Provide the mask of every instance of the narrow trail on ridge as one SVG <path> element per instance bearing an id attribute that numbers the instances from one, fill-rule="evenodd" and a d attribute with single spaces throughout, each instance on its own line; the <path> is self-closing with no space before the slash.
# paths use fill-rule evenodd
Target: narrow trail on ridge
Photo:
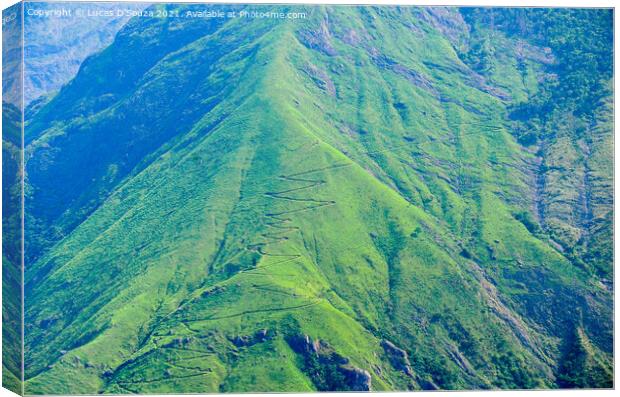
<path id="1" fill-rule="evenodd" d="M 294 223 L 293 215 L 309 211 L 312 211 L 337 204 L 336 200 L 318 198 L 310 196 L 309 190 L 325 185 L 327 181 L 317 175 L 331 170 L 347 167 L 353 164 L 340 163 L 330 165 L 306 170 L 289 174 L 283 174 L 273 178 L 280 182 L 295 185 L 285 189 L 260 193 L 277 203 L 284 203 L 292 208 L 281 211 L 270 211 L 263 214 L 267 230 L 259 235 L 263 241 L 250 244 L 225 262 L 228 263 L 248 251 L 256 252 L 262 256 L 273 257 L 274 261 L 264 265 L 245 270 L 239 272 L 251 276 L 273 276 L 264 269 L 290 262 L 302 257 L 302 254 L 293 252 L 278 252 L 273 245 L 288 241 L 294 233 L 300 232 L 301 228 Z M 181 323 L 193 334 L 200 334 L 201 330 L 194 329 L 190 324 L 245 316 L 259 313 L 298 310 L 314 306 L 320 302 L 320 298 L 312 299 L 304 299 L 301 295 L 286 289 L 279 289 L 269 284 L 253 283 L 250 287 L 258 291 L 290 296 L 298 301 L 281 306 L 262 307 L 230 313 L 224 313 L 218 310 L 205 316 L 185 318 L 180 319 Z M 176 310 L 163 317 L 167 319 L 179 313 L 194 301 L 202 296 L 202 294 L 183 302 Z M 290 150 L 294 152 L 307 151 L 319 143 L 315 141 Z M 132 382 L 116 381 L 118 385 L 126 389 Z M 155 344 L 158 349 L 167 349 L 171 347 L 159 345 L 157 338 Z M 158 382 L 164 380 L 157 378 L 138 383 Z M 279 277 L 295 277 L 295 274 L 278 274 Z M 184 376 L 198 376 L 202 373 L 192 373 Z M 192 350 L 184 347 L 174 349 L 186 351 Z M 213 352 L 200 352 L 209 355 Z"/>
<path id="2" fill-rule="evenodd" d="M 299 258 L 301 254 L 292 254 L 276 253 L 265 248 L 269 245 L 289 240 L 292 234 L 300 231 L 300 228 L 294 224 L 290 215 L 303 212 L 315 210 L 324 207 L 334 205 L 338 202 L 331 200 L 318 199 L 311 197 L 302 197 L 290 196 L 296 192 L 300 192 L 311 189 L 328 183 L 324 179 L 310 177 L 310 175 L 334 169 L 350 166 L 350 164 L 334 164 L 334 165 L 323 167 L 286 175 L 281 175 L 277 177 L 279 180 L 301 184 L 301 186 L 273 192 L 264 192 L 265 196 L 275 200 L 282 200 L 292 202 L 308 203 L 308 205 L 284 211 L 274 212 L 269 212 L 264 215 L 268 219 L 266 223 L 267 227 L 273 229 L 260 235 L 266 241 L 248 246 L 248 248 L 256 251 L 265 256 L 280 257 L 285 259 L 271 265 L 282 263 Z"/>

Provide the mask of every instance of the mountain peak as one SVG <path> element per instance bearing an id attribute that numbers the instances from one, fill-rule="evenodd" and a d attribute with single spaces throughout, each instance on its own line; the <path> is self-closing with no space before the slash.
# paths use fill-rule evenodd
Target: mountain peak
<path id="1" fill-rule="evenodd" d="M 611 263 L 594 261 L 592 254 L 612 252 L 606 222 L 611 194 L 605 143 L 611 138 L 609 107 L 599 106 L 587 116 L 556 107 L 541 116 L 539 110 L 563 101 L 552 79 L 579 78 L 562 69 L 563 46 L 540 38 L 526 27 L 541 25 L 539 14 L 497 8 L 497 30 L 483 9 L 393 7 L 160 5 L 147 9 L 192 14 L 191 18 L 131 18 L 108 47 L 84 60 L 74 78 L 29 118 L 26 130 L 27 235 L 26 308 L 26 389 L 33 393 L 128 393 L 442 389 L 608 387 L 612 360 L 612 294 L 602 281 Z M 557 27 L 569 17 L 583 22 L 585 16 L 550 12 Z M 565 216 L 577 207 L 585 215 L 577 220 Z M 523 28 L 514 32 L 505 21 L 519 21 Z M 575 375 L 585 367 L 587 379 Z M 558 125 L 566 135 L 551 133 Z"/>

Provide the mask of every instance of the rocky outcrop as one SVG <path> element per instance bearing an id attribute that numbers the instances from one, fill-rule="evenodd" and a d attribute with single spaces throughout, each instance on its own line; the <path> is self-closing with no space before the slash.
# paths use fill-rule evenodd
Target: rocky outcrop
<path id="1" fill-rule="evenodd" d="M 287 341 L 291 347 L 295 352 L 305 354 L 312 353 L 318 355 L 321 350 L 321 340 L 314 340 L 307 335 L 297 335 L 297 336 L 288 337 Z"/>
<path id="2" fill-rule="evenodd" d="M 303 70 L 312 80 L 317 86 L 319 88 L 324 91 L 332 97 L 336 96 L 336 89 L 335 85 L 332 80 L 327 73 L 323 70 L 312 64 L 307 64 Z"/>
<path id="3" fill-rule="evenodd" d="M 302 369 L 312 380 L 314 384 L 319 391 L 370 391 L 372 384 L 372 377 L 368 371 L 354 366 L 350 363 L 349 359 L 336 352 L 327 342 L 312 338 L 307 335 L 294 335 L 286 338 L 289 345 L 303 360 L 303 365 Z"/>
<path id="4" fill-rule="evenodd" d="M 402 76 L 412 84 L 428 92 L 436 98 L 440 95 L 429 79 L 421 73 L 397 62 L 397 61 L 383 54 L 373 54 L 371 53 L 374 63 L 382 69 L 390 70 L 395 73 Z"/>
<path id="5" fill-rule="evenodd" d="M 469 36 L 470 28 L 459 11 L 455 8 L 441 7 L 429 7 L 425 8 L 421 8 L 419 15 L 420 19 L 426 22 L 445 36 L 456 49 L 463 44 Z"/>
<path id="6" fill-rule="evenodd" d="M 193 338 L 189 337 L 178 337 L 167 343 L 163 345 L 162 346 L 162 347 L 167 348 L 181 348 L 187 345 L 193 341 Z"/>
<path id="7" fill-rule="evenodd" d="M 547 65 L 552 65 L 556 61 L 551 49 L 548 47 L 542 47 L 531 44 L 524 40 L 518 40 L 515 46 L 515 54 L 518 60 L 530 60 L 541 63 Z"/>
<path id="8" fill-rule="evenodd" d="M 299 41 L 307 47 L 321 52 L 329 56 L 337 55 L 337 52 L 334 47 L 332 41 L 332 35 L 330 31 L 328 17 L 326 16 L 315 29 L 304 30 L 299 33 Z"/>
<path id="9" fill-rule="evenodd" d="M 268 340 L 273 338 L 274 332 L 267 329 L 262 329 L 251 335 L 237 335 L 228 339 L 237 347 L 246 347 L 254 345 L 258 343 L 266 342 Z"/>
<path id="10" fill-rule="evenodd" d="M 408 376 L 412 378 L 414 377 L 414 373 L 411 367 L 407 352 L 404 350 L 398 347 L 391 342 L 387 340 L 382 340 L 381 345 L 388 356 L 390 362 L 394 368 L 403 372 Z"/>
<path id="11" fill-rule="evenodd" d="M 371 376 L 369 372 L 365 370 L 354 367 L 350 365 L 343 365 L 339 367 L 340 371 L 344 374 L 347 382 L 350 386 L 352 391 L 371 391 Z"/>

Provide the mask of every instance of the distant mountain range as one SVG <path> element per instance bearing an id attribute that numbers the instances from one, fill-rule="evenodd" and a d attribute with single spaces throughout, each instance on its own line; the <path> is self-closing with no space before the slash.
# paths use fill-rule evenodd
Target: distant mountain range
<path id="1" fill-rule="evenodd" d="M 74 36 L 95 39 L 76 75 L 31 115 L 25 129 L 26 163 L 25 385 L 27 394 L 166 393 L 358 390 L 590 388 L 613 387 L 613 90 L 613 14 L 611 10 L 309 6 L 209 6 L 226 12 L 279 10 L 285 18 L 185 18 L 185 11 L 204 11 L 204 5 L 154 5 L 151 10 L 173 10 L 182 17 L 129 19 L 107 46 L 120 20 Z M 30 76 L 33 93 L 53 91 L 76 68 L 77 56 L 52 55 L 66 25 L 48 44 L 26 48 L 41 72 Z M 42 72 L 59 62 L 61 73 L 51 77 Z"/>
<path id="2" fill-rule="evenodd" d="M 51 11 L 59 7 L 59 3 L 46 3 L 28 2 L 25 8 L 26 12 L 30 10 L 37 11 L 36 16 L 25 17 L 26 22 L 24 40 L 24 59 L 26 72 L 24 82 L 24 101 L 26 106 L 36 99 L 44 100 L 46 96 L 52 95 L 66 83 L 75 76 L 81 63 L 89 56 L 108 46 L 112 41 L 117 33 L 131 16 L 126 13 L 119 15 L 115 12 L 119 7 L 119 3 L 110 2 L 106 3 L 60 3 L 64 9 L 73 11 L 71 16 L 63 17 L 46 16 L 45 11 Z M 80 18 L 74 11 L 84 9 L 90 10 L 91 15 L 95 12 L 111 11 L 110 16 L 100 17 L 90 17 L 85 13 Z M 135 10 L 141 10 L 147 7 L 147 3 L 129 3 L 121 5 L 126 9 Z"/>

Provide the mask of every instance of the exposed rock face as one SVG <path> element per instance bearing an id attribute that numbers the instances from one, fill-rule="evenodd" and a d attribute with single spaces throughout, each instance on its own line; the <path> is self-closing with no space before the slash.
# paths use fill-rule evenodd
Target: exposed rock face
<path id="1" fill-rule="evenodd" d="M 336 90 L 335 85 L 332 80 L 326 72 L 312 64 L 308 64 L 303 70 L 315 83 L 320 89 L 324 91 L 332 97 L 336 95 Z"/>
<path id="2" fill-rule="evenodd" d="M 318 339 L 314 340 L 307 335 L 295 335 L 287 338 L 287 342 L 295 352 L 303 357 L 304 361 L 304 371 L 312 380 L 319 391 L 371 391 L 372 379 L 370 373 L 366 370 L 358 368 L 350 364 L 349 359 L 337 353 L 324 341 Z"/>
<path id="3" fill-rule="evenodd" d="M 321 340 L 313 340 L 307 335 L 303 335 L 301 336 L 293 336 L 288 339 L 289 344 L 296 352 L 301 353 L 313 353 L 318 355 L 321 348 Z"/>
<path id="4" fill-rule="evenodd" d="M 470 27 L 463 18 L 461 14 L 455 8 L 439 7 L 429 7 L 427 8 L 421 9 L 420 18 L 442 33 L 450 41 L 453 46 L 458 47 L 463 44 L 469 35 L 470 31 Z"/>
<path id="5" fill-rule="evenodd" d="M 274 332 L 266 329 L 263 329 L 258 331 L 252 335 L 238 335 L 230 339 L 233 344 L 238 347 L 245 347 L 255 345 L 255 344 L 265 342 L 270 339 L 274 336 Z"/>
<path id="6" fill-rule="evenodd" d="M 332 43 L 332 35 L 329 28 L 329 21 L 327 15 L 320 23 L 316 29 L 312 30 L 307 30 L 300 32 L 299 38 L 302 43 L 309 48 L 317 50 L 327 55 L 331 56 L 338 55 Z"/>
<path id="7" fill-rule="evenodd" d="M 419 382 L 423 390 L 439 390 L 440 388 L 438 385 L 431 380 L 421 379 Z"/>
<path id="8" fill-rule="evenodd" d="M 210 288 L 208 289 L 203 292 L 202 292 L 201 296 L 204 298 L 212 295 L 225 290 L 225 287 L 221 286 L 216 286 L 212 288 Z"/>
<path id="9" fill-rule="evenodd" d="M 349 365 L 341 365 L 340 370 L 345 374 L 347 381 L 351 386 L 351 390 L 356 391 L 371 391 L 371 376 L 369 372 Z"/>
<path id="10" fill-rule="evenodd" d="M 193 339 L 190 337 L 180 337 L 174 339 L 170 342 L 164 345 L 164 347 L 182 347 L 192 342 Z"/>
<path id="11" fill-rule="evenodd" d="M 515 46 L 515 53 L 518 59 L 532 60 L 543 64 L 550 65 L 555 62 L 555 58 L 550 48 L 546 47 L 542 47 L 531 44 L 524 40 L 518 40 Z"/>
<path id="12" fill-rule="evenodd" d="M 399 348 L 391 342 L 387 340 L 382 340 L 381 345 L 389 357 L 391 364 L 397 369 L 403 371 L 406 375 L 410 377 L 414 377 L 414 373 L 411 367 L 407 352 L 403 349 Z"/>
<path id="13" fill-rule="evenodd" d="M 414 85 L 427 91 L 434 96 L 438 98 L 439 93 L 426 76 L 419 72 L 409 68 L 382 54 L 373 55 L 374 62 L 382 69 L 390 70 L 404 77 Z"/>

